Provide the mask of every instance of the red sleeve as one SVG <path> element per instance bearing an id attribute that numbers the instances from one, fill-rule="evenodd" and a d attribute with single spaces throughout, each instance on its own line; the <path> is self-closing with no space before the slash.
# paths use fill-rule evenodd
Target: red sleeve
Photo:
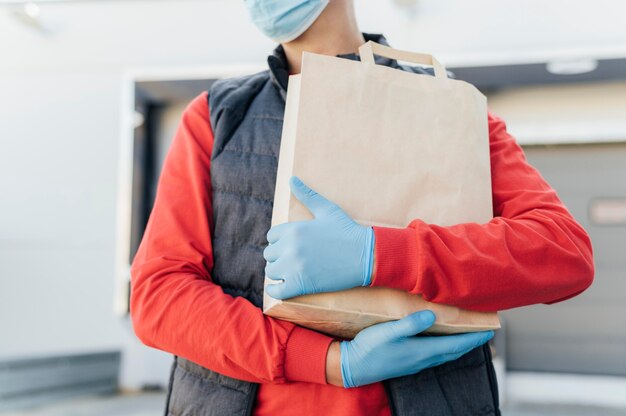
<path id="1" fill-rule="evenodd" d="M 131 266 L 131 316 L 135 333 L 144 344 L 188 359 L 221 374 L 247 381 L 263 383 L 281 383 L 287 381 L 300 381 L 326 383 L 325 368 L 327 350 L 332 338 L 264 315 L 261 310 L 242 297 L 232 297 L 224 293 L 220 287 L 211 281 L 210 272 L 213 266 L 212 245 L 210 232 L 212 219 L 212 194 L 209 170 L 213 136 L 208 115 L 207 91 L 192 100 L 185 111 L 165 161 L 158 185 L 155 202 L 140 246 Z"/>
<path id="2" fill-rule="evenodd" d="M 465 223 L 452 226 L 439 226 L 415 219 L 405 229 L 374 227 L 376 240 L 375 253 L 376 262 L 372 285 L 393 287 L 421 295 L 427 300 L 476 310 L 493 311 L 539 303 L 549 304 L 575 296 L 591 284 L 594 274 L 592 247 L 587 233 L 568 211 L 555 192 L 535 168 L 528 163 L 520 146 L 507 131 L 504 121 L 489 113 L 490 153 L 494 218 L 485 224 Z"/>

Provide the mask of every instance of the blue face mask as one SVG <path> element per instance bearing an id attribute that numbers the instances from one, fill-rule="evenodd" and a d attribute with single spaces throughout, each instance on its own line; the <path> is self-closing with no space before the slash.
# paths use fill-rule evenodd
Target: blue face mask
<path id="1" fill-rule="evenodd" d="M 254 24 L 268 37 L 279 43 L 288 42 L 295 39 L 310 27 L 328 4 L 329 0 L 244 0 Z"/>

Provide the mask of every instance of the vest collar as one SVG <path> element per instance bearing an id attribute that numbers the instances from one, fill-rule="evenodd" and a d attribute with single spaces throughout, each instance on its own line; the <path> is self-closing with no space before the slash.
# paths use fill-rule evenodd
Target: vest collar
<path id="1" fill-rule="evenodd" d="M 283 99 L 285 99 L 287 90 L 288 78 L 289 77 L 287 60 L 282 45 L 279 44 L 274 50 L 272 54 L 268 56 L 267 61 L 269 68 L 269 72 L 272 83 L 276 86 Z M 374 34 L 362 33 L 366 42 L 367 41 L 371 40 L 378 43 L 389 46 L 389 45 L 385 37 L 381 34 Z M 393 66 L 393 60 L 375 55 L 375 62 L 380 65 Z M 359 60 L 358 54 L 354 53 L 336 55 L 339 57 L 352 60 Z"/>

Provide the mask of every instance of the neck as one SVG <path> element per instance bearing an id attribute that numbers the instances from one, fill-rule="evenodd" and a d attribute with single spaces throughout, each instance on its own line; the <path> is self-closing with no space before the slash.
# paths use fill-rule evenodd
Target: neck
<path id="1" fill-rule="evenodd" d="M 356 53 L 359 46 L 365 42 L 357 24 L 352 0 L 331 0 L 325 9 L 307 31 L 293 41 L 287 42 L 282 45 L 287 59 L 290 73 L 295 74 L 301 72 L 301 56 L 304 51 L 333 56 L 341 54 Z"/>

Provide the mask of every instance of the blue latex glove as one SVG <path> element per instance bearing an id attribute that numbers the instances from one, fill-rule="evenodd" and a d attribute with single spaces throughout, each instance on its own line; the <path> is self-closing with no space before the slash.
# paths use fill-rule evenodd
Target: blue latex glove
<path id="1" fill-rule="evenodd" d="M 344 387 L 356 387 L 388 379 L 416 373 L 426 368 L 433 367 L 458 358 L 473 349 L 483 344 L 493 337 L 493 331 L 489 331 L 445 336 L 431 336 L 417 337 L 413 336 L 431 327 L 435 320 L 435 315 L 428 309 L 410 315 L 402 319 L 374 325 L 363 330 L 351 341 L 342 341 L 340 345 L 341 357 L 341 371 Z"/>
<path id="2" fill-rule="evenodd" d="M 289 183 L 292 193 L 311 211 L 315 218 L 309 221 L 290 222 L 272 227 L 267 234 L 267 239 L 270 244 L 262 253 L 267 261 L 265 272 L 270 279 L 284 281 L 265 287 L 269 296 L 279 299 L 285 299 L 301 295 L 322 292 L 337 291 L 370 284 L 372 271 L 374 242 L 374 233 L 372 227 L 361 226 L 350 218 L 341 208 L 308 187 L 298 177 L 292 177 Z"/>

